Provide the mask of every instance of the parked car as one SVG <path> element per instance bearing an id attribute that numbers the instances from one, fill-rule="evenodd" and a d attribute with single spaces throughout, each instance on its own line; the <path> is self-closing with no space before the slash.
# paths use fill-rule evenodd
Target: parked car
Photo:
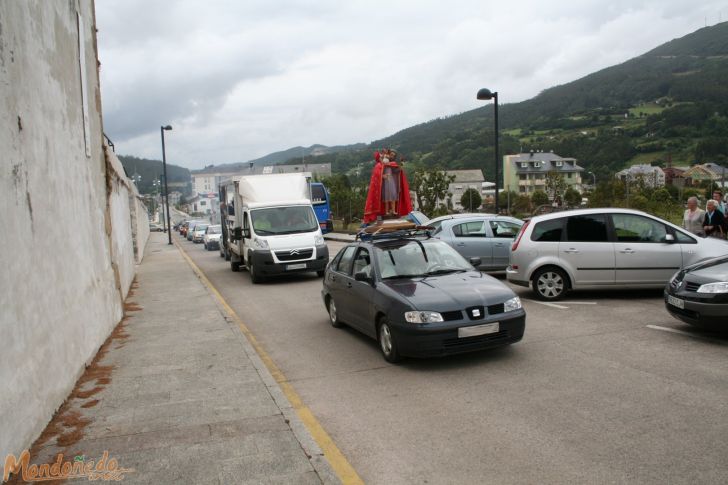
<path id="1" fill-rule="evenodd" d="M 728 241 L 698 237 L 673 224 L 643 212 L 627 209 L 606 208 L 602 209 L 582 209 L 533 217 L 525 223 L 512 245 L 507 277 L 510 282 L 524 286 L 530 285 L 538 298 L 544 300 L 557 300 L 570 290 L 587 289 L 662 288 L 678 270 L 693 263 L 710 258 L 728 254 Z"/>
<path id="2" fill-rule="evenodd" d="M 202 243 L 205 232 L 209 224 L 205 223 L 197 223 L 194 227 L 192 234 L 192 242 L 197 244 L 198 243 Z"/>
<path id="3" fill-rule="evenodd" d="M 204 249 L 210 251 L 215 249 L 219 249 L 220 245 L 221 231 L 221 225 L 211 225 L 206 228 L 203 238 Z"/>
<path id="4" fill-rule="evenodd" d="M 322 297 L 332 326 L 338 327 L 345 323 L 355 329 L 377 340 L 383 357 L 390 362 L 396 362 L 405 356 L 429 357 L 479 350 L 511 344 L 520 340 L 524 333 L 526 315 L 517 296 L 507 285 L 473 268 L 480 263 L 475 257 L 469 262 L 447 244 L 434 238 L 418 237 L 387 237 L 368 241 L 358 241 L 343 248 L 325 269 Z"/>
<path id="5" fill-rule="evenodd" d="M 164 229 L 162 225 L 155 223 L 150 223 L 149 226 L 150 232 L 164 232 Z"/>
<path id="6" fill-rule="evenodd" d="M 665 288 L 664 296 L 666 309 L 674 317 L 689 324 L 699 326 L 724 330 L 728 329 L 728 255 L 708 260 L 691 265 L 676 273 Z"/>
<path id="7" fill-rule="evenodd" d="M 186 238 L 188 241 L 192 241 L 195 228 L 198 224 L 206 224 L 206 222 L 197 220 L 194 220 L 189 222 L 186 232 Z"/>
<path id="8" fill-rule="evenodd" d="M 506 269 L 509 264 L 509 256 L 511 243 L 523 224 L 521 220 L 515 218 L 490 214 L 459 214 L 439 217 L 428 221 L 427 225 L 434 228 L 433 236 L 446 242 L 467 259 L 473 257 L 481 258 L 481 263 L 478 269 L 485 271 L 501 271 Z"/>

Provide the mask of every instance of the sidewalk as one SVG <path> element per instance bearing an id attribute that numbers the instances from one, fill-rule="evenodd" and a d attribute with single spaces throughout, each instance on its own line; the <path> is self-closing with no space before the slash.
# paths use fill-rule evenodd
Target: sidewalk
<path id="1" fill-rule="evenodd" d="M 176 246 L 168 246 L 165 233 L 152 233 L 133 290 L 126 304 L 127 316 L 107 342 L 74 391 L 33 448 L 31 463 L 54 462 L 57 453 L 64 453 L 67 460 L 82 454 L 88 460 L 98 460 L 105 451 L 118 461 L 118 467 L 135 469 L 123 478 L 122 483 L 226 484 L 233 483 L 339 483 L 322 453 L 294 412 L 278 386 L 238 327 L 229 322 L 225 313 L 185 260 Z"/>

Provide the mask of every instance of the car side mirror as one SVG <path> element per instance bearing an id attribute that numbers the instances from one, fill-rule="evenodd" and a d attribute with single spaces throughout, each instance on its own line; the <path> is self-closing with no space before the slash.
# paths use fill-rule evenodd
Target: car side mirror
<path id="1" fill-rule="evenodd" d="M 242 239 L 242 228 L 238 227 L 235 227 L 233 230 L 232 236 L 232 240 L 235 241 Z"/>
<path id="2" fill-rule="evenodd" d="M 469 260 L 470 264 L 476 268 L 480 266 L 482 263 L 482 262 L 481 258 L 477 257 L 471 257 Z"/>
<path id="3" fill-rule="evenodd" d="M 360 272 L 355 273 L 354 277 L 355 281 L 357 281 L 366 282 L 371 284 L 373 281 L 371 277 L 365 272 L 364 271 L 360 271 Z"/>
<path id="4" fill-rule="evenodd" d="M 675 237 L 671 234 L 666 234 L 665 238 L 662 240 L 666 243 L 674 243 L 675 241 Z"/>

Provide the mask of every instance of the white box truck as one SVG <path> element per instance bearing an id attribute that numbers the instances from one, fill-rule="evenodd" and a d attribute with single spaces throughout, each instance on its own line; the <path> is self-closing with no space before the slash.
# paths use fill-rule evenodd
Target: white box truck
<path id="1" fill-rule="evenodd" d="M 242 266 L 248 270 L 253 283 L 258 283 L 270 276 L 303 272 L 315 272 L 321 277 L 329 260 L 329 253 L 310 199 L 310 184 L 304 173 L 290 174 L 275 174 L 240 176 L 223 183 L 220 188 L 221 204 L 225 221 L 225 254 L 229 256 L 232 271 L 238 271 Z"/>

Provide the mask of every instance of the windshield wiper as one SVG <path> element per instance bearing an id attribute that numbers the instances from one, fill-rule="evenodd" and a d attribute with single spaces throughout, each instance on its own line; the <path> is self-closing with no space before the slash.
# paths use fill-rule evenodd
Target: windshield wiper
<path id="1" fill-rule="evenodd" d="M 464 272 L 467 271 L 463 269 L 449 268 L 447 269 L 440 269 L 432 271 L 429 271 L 425 274 L 429 276 L 436 275 L 447 274 Z"/>
<path id="2" fill-rule="evenodd" d="M 403 274 L 401 275 L 395 275 L 382 278 L 383 280 L 396 279 L 404 279 L 422 277 L 426 275 L 420 274 Z"/>
<path id="3" fill-rule="evenodd" d="M 306 228 L 302 229 L 298 229 L 282 231 L 275 232 L 274 234 L 279 235 L 292 234 L 297 233 L 301 233 L 312 232 L 316 230 L 316 228 Z"/>

